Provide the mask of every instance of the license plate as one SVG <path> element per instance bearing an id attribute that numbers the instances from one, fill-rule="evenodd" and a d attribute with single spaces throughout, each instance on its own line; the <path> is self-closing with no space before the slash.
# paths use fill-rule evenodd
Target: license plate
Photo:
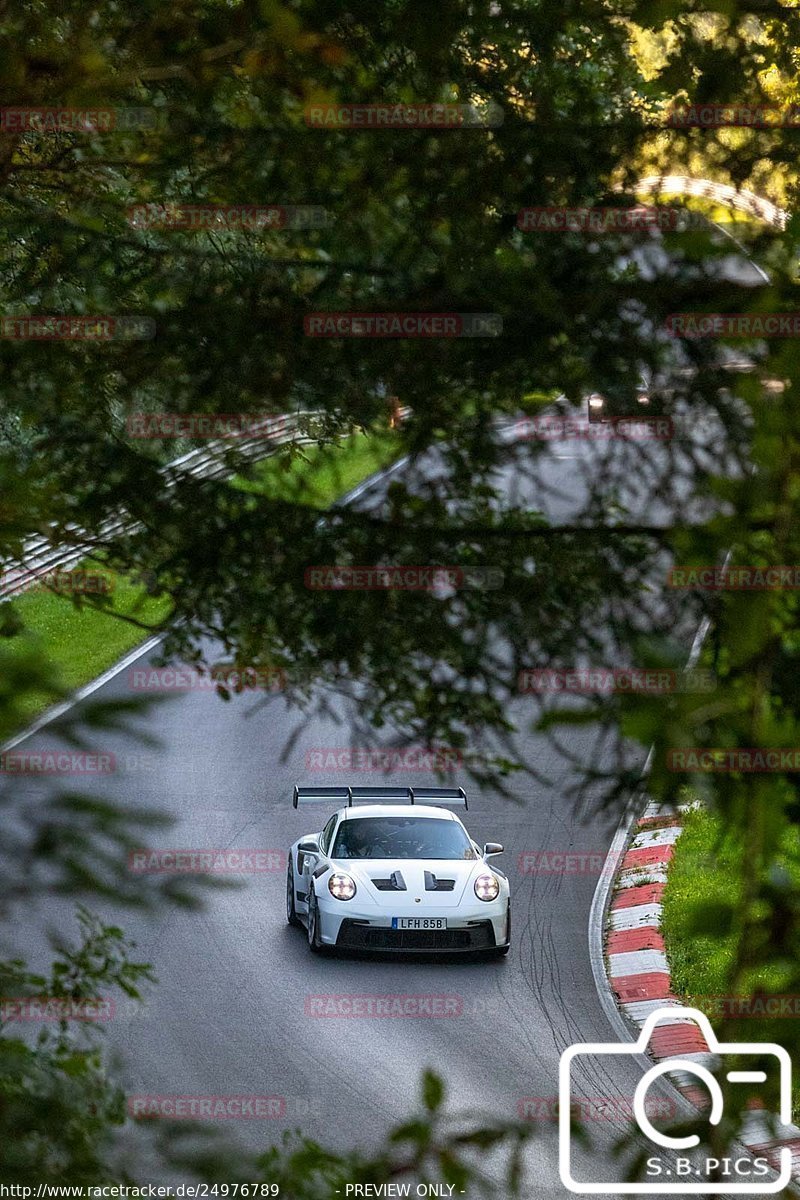
<path id="1" fill-rule="evenodd" d="M 443 930 L 447 928 L 447 922 L 446 918 L 392 918 L 392 928 L 402 930 Z"/>

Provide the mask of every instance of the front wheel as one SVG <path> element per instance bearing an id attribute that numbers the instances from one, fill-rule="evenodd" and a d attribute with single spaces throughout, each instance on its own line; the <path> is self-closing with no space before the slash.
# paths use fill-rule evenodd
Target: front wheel
<path id="1" fill-rule="evenodd" d="M 292 860 L 290 855 L 287 871 L 286 892 L 286 905 L 287 921 L 290 926 L 297 927 L 301 927 L 302 924 L 296 912 L 295 899 L 295 895 L 294 874 Z"/>
<path id="2" fill-rule="evenodd" d="M 310 950 L 316 954 L 320 954 L 324 951 L 324 947 L 321 941 L 319 927 L 320 922 L 318 902 L 313 889 L 309 892 L 308 903 L 307 930 L 308 942 Z"/>
<path id="3" fill-rule="evenodd" d="M 506 944 L 498 948 L 497 952 L 500 956 L 504 956 L 508 954 L 511 948 L 511 907 L 509 902 L 507 911 L 506 934 Z"/>

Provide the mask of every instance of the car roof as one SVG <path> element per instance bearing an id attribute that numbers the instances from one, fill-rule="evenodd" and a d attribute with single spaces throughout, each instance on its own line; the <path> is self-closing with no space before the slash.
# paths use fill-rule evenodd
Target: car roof
<path id="1" fill-rule="evenodd" d="M 444 808 L 414 804 L 392 805 L 361 805 L 339 809 L 339 814 L 343 819 L 408 816 L 447 819 L 454 821 L 460 820 L 455 814 Z"/>

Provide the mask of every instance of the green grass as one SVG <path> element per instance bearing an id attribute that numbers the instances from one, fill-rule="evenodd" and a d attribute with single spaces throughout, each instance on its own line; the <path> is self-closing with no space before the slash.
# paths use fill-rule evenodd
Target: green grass
<path id="1" fill-rule="evenodd" d="M 112 581 L 108 605 L 100 609 L 85 601 L 75 604 L 71 597 L 37 588 L 14 599 L 12 609 L 24 625 L 20 632 L 4 640 L 3 651 L 23 665 L 33 652 L 45 657 L 54 669 L 59 688 L 74 690 L 102 673 L 151 634 L 120 617 L 132 617 L 148 626 L 158 626 L 169 619 L 171 606 L 170 598 L 149 596 L 142 584 L 87 561 L 80 565 L 88 571 L 101 569 Z M 323 509 L 370 474 L 400 457 L 399 437 L 388 431 L 375 434 L 356 434 L 334 446 L 290 448 L 256 465 L 246 478 L 235 477 L 229 482 L 238 488 Z M 27 691 L 19 700 L 16 711 L 24 724 L 50 705 L 54 695 Z"/>
<path id="2" fill-rule="evenodd" d="M 682 1000 L 705 1011 L 713 1022 L 726 1011 L 719 999 L 732 995 L 731 976 L 735 960 L 736 938 L 731 917 L 742 895 L 743 862 L 746 850 L 725 827 L 721 819 L 702 808 L 689 813 L 670 864 L 663 902 L 662 927 L 674 993 Z M 784 996 L 797 990 L 792 983 L 796 966 L 777 956 L 773 964 L 752 968 L 739 992 L 746 997 L 762 993 L 769 996 Z M 773 1041 L 792 1049 L 797 1021 L 778 1016 L 743 1015 L 735 1026 L 740 1040 Z M 787 831 L 782 866 L 796 889 L 800 889 L 800 830 L 794 826 Z M 800 1079 L 795 1080 L 793 1099 L 795 1115 L 800 1111 Z"/>
<path id="3" fill-rule="evenodd" d="M 554 402 L 561 393 L 557 389 L 544 390 L 534 390 L 523 395 L 520 402 L 520 408 L 527 413 L 534 414 L 544 407 Z"/>
<path id="4" fill-rule="evenodd" d="M 235 487 L 263 495 L 270 499 L 282 499 L 325 510 L 337 499 L 371 474 L 395 461 L 400 455 L 399 440 L 396 434 L 388 430 L 380 433 L 357 433 L 332 445 L 287 446 L 276 454 L 255 465 L 247 476 L 235 476 L 231 482 Z"/>
<path id="5" fill-rule="evenodd" d="M 79 687 L 107 669 L 127 652 L 147 638 L 149 633 L 112 614 L 120 614 L 150 625 L 158 624 L 169 616 L 171 602 L 168 597 L 150 597 L 141 584 L 104 568 L 99 563 L 88 561 L 80 565 L 88 571 L 101 569 L 104 576 L 111 581 L 110 602 L 104 609 L 98 609 L 86 602 L 74 603 L 71 597 L 39 589 L 31 590 L 14 599 L 13 608 L 25 628 L 6 645 L 21 656 L 37 650 L 54 665 L 60 685 L 68 690 Z M 47 706 L 48 698 L 30 695 L 23 706 L 27 716 L 32 717 Z"/>
<path id="6" fill-rule="evenodd" d="M 664 898 L 663 928 L 674 988 L 687 999 L 727 994 L 735 951 L 735 934 L 732 928 L 732 914 L 741 897 L 743 862 L 746 851 L 725 828 L 720 818 L 703 808 L 688 813 L 670 865 Z M 794 826 L 788 833 L 781 864 L 796 888 L 800 889 L 800 831 Z M 755 969 L 747 981 L 752 991 L 782 991 L 787 983 L 783 967 Z"/>
<path id="7" fill-rule="evenodd" d="M 704 809 L 688 813 L 669 868 L 662 921 L 674 992 L 691 1002 L 703 997 L 725 994 L 734 954 L 734 936 L 712 919 L 735 902 L 741 852 L 729 842 L 720 844 L 721 829 L 719 821 Z M 703 919 L 704 911 L 710 916 L 707 925 Z"/>
<path id="8" fill-rule="evenodd" d="M 656 197 L 651 193 L 641 194 L 636 198 L 645 206 L 681 207 L 706 217 L 709 221 L 716 222 L 732 233 L 756 235 L 763 234 L 770 226 L 750 213 L 724 205 L 708 197 L 662 192 Z"/>

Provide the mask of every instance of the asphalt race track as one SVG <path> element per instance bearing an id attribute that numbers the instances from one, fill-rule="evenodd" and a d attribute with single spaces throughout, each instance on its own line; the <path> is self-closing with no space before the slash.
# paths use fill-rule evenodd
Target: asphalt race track
<path id="1" fill-rule="evenodd" d="M 545 784 L 517 779 L 510 786 L 516 804 L 486 788 L 479 794 L 466 776 L 452 776 L 469 790 L 468 828 L 476 841 L 500 840 L 506 854 L 496 862 L 512 879 L 514 945 L 508 958 L 483 962 L 316 958 L 306 949 L 305 934 L 285 924 L 283 869 L 247 876 L 236 890 L 214 893 L 202 914 L 176 912 L 154 919 L 126 913 L 123 927 L 137 940 L 139 956 L 153 962 L 159 982 L 142 1006 L 122 1003 L 108 1029 L 110 1044 L 123 1055 L 126 1085 L 130 1094 L 275 1095 L 285 1098 L 285 1114 L 276 1120 L 225 1122 L 226 1129 L 254 1148 L 297 1125 L 332 1146 L 374 1145 L 389 1125 L 407 1116 L 417 1100 L 420 1069 L 431 1065 L 446 1077 L 450 1107 L 535 1120 L 538 1134 L 530 1147 L 527 1195 L 549 1199 L 568 1194 L 559 1182 L 556 1131 L 548 1119 L 557 1096 L 559 1055 L 573 1042 L 616 1040 L 597 994 L 588 951 L 588 917 L 601 863 L 612 839 L 617 819 L 591 814 L 591 795 L 580 812 L 567 797 L 574 770 L 544 736 L 524 731 L 533 715 L 530 699 L 521 695 L 515 706 L 521 757 L 548 778 Z M 116 752 L 122 769 L 85 787 L 111 796 L 119 805 L 158 807 L 177 821 L 161 842 L 168 847 L 270 849 L 282 855 L 297 837 L 320 828 L 327 814 L 291 808 L 294 782 L 345 782 L 305 774 L 305 752 L 316 747 L 350 746 L 351 698 L 331 695 L 336 719 L 307 721 L 279 695 L 238 697 L 227 705 L 210 692 L 188 691 L 157 707 L 141 726 L 160 740 L 157 747 L 105 736 L 101 748 Z M 442 1017 L 352 1018 L 310 1016 L 308 997 L 328 995 L 434 995 L 451 997 L 454 1015 Z M 581 1072 L 582 1095 L 602 1109 L 629 1106 L 640 1072 L 635 1062 L 616 1061 Z M 554 503 L 562 517 L 576 500 L 569 476 L 595 448 L 571 439 L 549 447 L 563 499 Z M 602 1120 L 591 1123 L 596 1149 L 578 1156 L 583 1168 L 615 1177 L 609 1150 L 619 1124 Z M 529 873 L 530 854 L 578 855 L 567 869 Z M 596 762 L 596 734 L 588 729 L 568 733 L 570 752 Z M 132 665 L 111 679 L 94 698 L 129 697 Z M 70 928 L 70 909 L 48 904 L 38 923 Z M 40 782 L 22 778 L 14 784 L 20 803 L 34 803 Z M 415 782 L 414 777 L 360 774 L 357 782 Z M 26 750 L 54 745 L 45 728 L 25 743 Z M 359 502 L 372 506 L 381 500 L 380 488 L 368 490 Z M 283 750 L 302 724 L 302 735 L 285 759 Z"/>

